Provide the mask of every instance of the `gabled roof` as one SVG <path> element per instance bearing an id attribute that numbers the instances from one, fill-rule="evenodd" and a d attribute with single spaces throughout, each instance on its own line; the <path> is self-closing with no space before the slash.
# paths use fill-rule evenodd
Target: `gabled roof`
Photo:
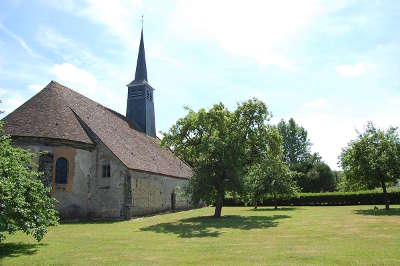
<path id="1" fill-rule="evenodd" d="M 54 81 L 51 81 L 45 88 L 21 106 L 4 118 L 4 133 L 17 137 L 37 137 L 67 140 L 82 143 L 95 144 L 85 129 L 90 131 L 114 153 L 117 158 L 130 169 L 180 178 L 189 178 L 192 174 L 191 168 L 172 154 L 172 152 L 161 147 L 156 139 L 136 130 L 124 116 Z"/>

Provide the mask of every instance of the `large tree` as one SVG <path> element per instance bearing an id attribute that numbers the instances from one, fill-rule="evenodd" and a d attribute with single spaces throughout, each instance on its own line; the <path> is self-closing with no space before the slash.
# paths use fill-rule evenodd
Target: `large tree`
<path id="1" fill-rule="evenodd" d="M 189 164 L 194 172 L 187 189 L 194 203 L 201 201 L 216 203 L 214 217 L 220 217 L 225 193 L 240 193 L 243 186 L 242 178 L 251 163 L 258 160 L 260 155 L 264 151 L 259 140 L 262 136 L 269 114 L 265 104 L 255 99 L 239 104 L 235 112 L 230 112 L 222 103 L 214 105 L 210 110 L 201 109 L 197 112 L 187 108 L 188 113 L 185 117 L 180 119 L 165 133 L 161 143 L 172 150 L 174 154 Z"/>
<path id="2" fill-rule="evenodd" d="M 51 197 L 48 189 L 44 187 L 39 178 L 40 174 L 32 169 L 32 160 L 35 155 L 27 150 L 11 146 L 11 141 L 9 136 L 3 134 L 1 122 L 0 124 L 0 241 L 5 239 L 5 232 L 14 233 L 19 230 L 32 235 L 38 242 L 42 239 L 47 230 L 48 226 L 56 224 L 58 220 L 56 211 L 53 209 L 54 201 Z"/>
<path id="3" fill-rule="evenodd" d="M 347 147 L 343 149 L 340 158 L 342 168 L 347 179 L 366 184 L 369 187 L 375 187 L 380 186 L 383 190 L 385 201 L 385 206 L 388 211 L 389 207 L 389 201 L 386 188 L 388 183 L 394 183 L 400 176 L 400 139 L 396 128 L 390 128 L 385 131 L 375 127 L 373 123 L 369 122 L 366 127 L 365 131 L 359 134 L 357 138 L 349 143 Z"/>

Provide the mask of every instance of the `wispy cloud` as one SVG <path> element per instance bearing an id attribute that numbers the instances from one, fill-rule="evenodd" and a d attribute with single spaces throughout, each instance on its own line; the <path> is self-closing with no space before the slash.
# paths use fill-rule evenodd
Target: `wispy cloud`
<path id="1" fill-rule="evenodd" d="M 27 52 L 30 55 L 34 57 L 42 57 L 34 51 L 27 43 L 24 39 L 13 32 L 6 27 L 0 22 L 0 30 L 2 31 L 8 36 L 19 44 L 21 48 Z"/>
<path id="2" fill-rule="evenodd" d="M 47 2 L 52 7 L 66 11 L 73 15 L 87 19 L 93 23 L 105 26 L 109 33 L 123 40 L 121 43 L 129 47 L 133 45 L 137 46 L 137 39 L 132 35 L 133 30 L 132 29 L 137 27 L 138 23 L 140 23 L 139 16 L 142 5 L 142 0 L 119 0 L 109 1 L 87 0 L 80 1 L 76 0 L 61 0 L 56 2 L 52 1 Z"/>

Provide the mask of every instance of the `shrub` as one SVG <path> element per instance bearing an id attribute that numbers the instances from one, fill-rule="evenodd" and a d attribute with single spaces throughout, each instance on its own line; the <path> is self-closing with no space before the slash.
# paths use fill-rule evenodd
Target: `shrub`
<path id="1" fill-rule="evenodd" d="M 279 205 L 288 206 L 323 206 L 360 205 L 372 205 L 385 204 L 384 193 L 373 190 L 371 191 L 349 192 L 338 192 L 316 193 L 301 193 L 296 196 L 290 198 L 286 198 L 279 199 Z M 400 204 L 400 190 L 393 190 L 387 193 L 391 204 Z M 227 206 L 243 206 L 245 205 L 240 199 L 226 198 L 224 204 Z M 275 201 L 270 197 L 266 197 L 258 206 L 273 206 Z"/>

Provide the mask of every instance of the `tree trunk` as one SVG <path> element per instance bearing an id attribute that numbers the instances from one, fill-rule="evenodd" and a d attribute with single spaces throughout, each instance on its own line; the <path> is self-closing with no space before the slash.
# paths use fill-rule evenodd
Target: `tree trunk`
<path id="1" fill-rule="evenodd" d="M 382 178 L 381 181 L 382 188 L 383 190 L 385 205 L 385 209 L 388 210 L 389 210 L 389 199 L 387 193 L 386 186 L 384 180 L 384 178 Z"/>
<path id="2" fill-rule="evenodd" d="M 217 191 L 216 200 L 215 211 L 214 216 L 215 218 L 219 218 L 221 217 L 221 213 L 223 205 L 224 193 L 221 191 Z"/>
<path id="3" fill-rule="evenodd" d="M 275 211 L 277 208 L 278 210 L 278 203 L 277 198 L 275 194 L 273 194 L 274 206 Z"/>
<path id="4" fill-rule="evenodd" d="M 254 210 L 257 210 L 258 204 L 258 200 L 256 200 L 255 203 Z"/>

